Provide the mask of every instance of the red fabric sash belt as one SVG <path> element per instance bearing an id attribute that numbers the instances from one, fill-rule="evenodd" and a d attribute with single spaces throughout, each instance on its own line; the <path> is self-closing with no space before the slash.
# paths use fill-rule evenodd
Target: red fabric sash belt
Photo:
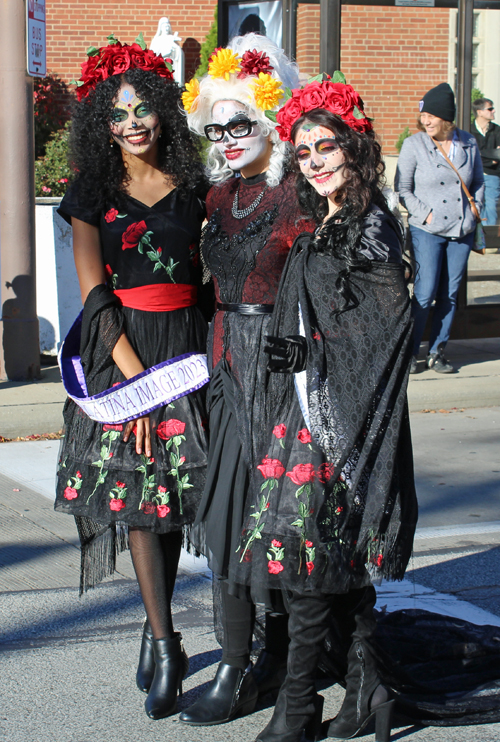
<path id="1" fill-rule="evenodd" d="M 197 287 L 192 285 L 184 284 L 154 284 L 128 289 L 118 289 L 113 292 L 121 301 L 123 306 L 144 311 L 171 311 L 182 308 L 195 305 L 197 301 Z"/>

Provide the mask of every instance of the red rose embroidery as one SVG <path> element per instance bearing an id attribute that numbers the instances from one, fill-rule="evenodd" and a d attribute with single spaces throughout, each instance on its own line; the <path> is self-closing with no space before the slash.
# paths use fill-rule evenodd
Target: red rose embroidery
<path id="1" fill-rule="evenodd" d="M 133 248 L 137 246 L 141 238 L 145 233 L 147 231 L 147 227 L 145 221 L 141 221 L 132 224 L 126 229 L 122 236 L 122 250 Z"/>
<path id="2" fill-rule="evenodd" d="M 252 560 L 252 552 L 249 550 L 247 550 L 244 555 L 243 560 L 243 562 L 251 562 Z"/>
<path id="3" fill-rule="evenodd" d="M 379 554 L 375 562 L 378 567 L 381 567 L 382 565 L 383 559 L 383 555 L 381 554 Z"/>
<path id="4" fill-rule="evenodd" d="M 280 561 L 270 560 L 268 563 L 268 572 L 271 574 L 279 574 L 284 568 Z"/>
<path id="5" fill-rule="evenodd" d="M 285 471 L 285 469 L 282 464 L 278 459 L 271 459 L 267 457 L 263 459 L 261 464 L 256 467 L 261 471 L 264 478 L 273 478 L 277 479 L 281 477 Z"/>
<path id="6" fill-rule="evenodd" d="M 283 424 L 279 424 L 274 427 L 273 432 L 273 433 L 277 439 L 283 439 L 286 435 L 287 427 Z"/>
<path id="7" fill-rule="evenodd" d="M 125 501 L 120 498 L 114 498 L 110 500 L 110 510 L 119 512 L 120 511 L 124 508 L 125 508 Z"/>
<path id="8" fill-rule="evenodd" d="M 309 561 L 310 562 L 306 562 L 306 566 L 308 573 L 308 575 L 310 575 L 314 568 L 314 563 Z"/>
<path id="9" fill-rule="evenodd" d="M 166 493 L 167 492 L 167 488 L 164 486 L 160 486 L 162 485 L 158 486 L 158 492 L 162 494 Z"/>
<path id="10" fill-rule="evenodd" d="M 184 457 L 183 455 L 179 460 L 179 466 L 185 463 L 186 459 L 185 455 Z"/>
<path id="11" fill-rule="evenodd" d="M 317 330 L 313 335 L 313 339 L 317 340 L 321 340 L 321 336 L 319 332 Z"/>
<path id="12" fill-rule="evenodd" d="M 171 509 L 168 505 L 158 505 L 157 508 L 157 513 L 158 517 L 163 518 L 167 516 Z"/>
<path id="13" fill-rule="evenodd" d="M 271 541 L 273 547 L 278 548 L 282 547 L 282 542 L 279 541 L 275 539 L 273 539 L 272 542 Z"/>
<path id="14" fill-rule="evenodd" d="M 299 485 L 303 485 L 314 480 L 315 473 L 313 464 L 299 464 L 293 467 L 292 471 L 286 473 L 286 476 L 290 478 L 295 484 Z"/>
<path id="15" fill-rule="evenodd" d="M 313 542 L 309 541 L 311 540 L 307 540 L 306 539 L 305 544 L 307 548 L 312 548 L 313 546 Z"/>
<path id="16" fill-rule="evenodd" d="M 157 249 L 158 254 L 161 255 L 162 253 L 162 249 L 163 248 L 159 247 Z"/>
<path id="17" fill-rule="evenodd" d="M 104 217 L 106 222 L 110 223 L 115 221 L 117 216 L 119 213 L 117 209 L 113 208 L 106 213 Z"/>
<path id="18" fill-rule="evenodd" d="M 123 429 L 123 425 L 105 424 L 103 426 L 103 431 L 107 431 L 111 430 L 122 431 Z"/>
<path id="19" fill-rule="evenodd" d="M 76 474 L 76 478 L 77 476 L 80 480 L 82 477 L 82 475 L 80 471 L 77 471 Z"/>
<path id="20" fill-rule="evenodd" d="M 180 435 L 184 433 L 186 425 L 181 421 L 173 418 L 167 421 L 163 421 L 158 425 L 157 430 L 157 434 L 161 439 L 166 440 L 170 439 L 172 437 Z"/>
<path id="21" fill-rule="evenodd" d="M 343 511 L 343 507 L 340 507 L 340 506 L 336 508 L 335 513 L 338 514 L 342 513 Z"/>
<path id="22" fill-rule="evenodd" d="M 118 481 L 116 483 L 116 487 L 120 489 L 122 489 L 126 487 L 126 484 L 124 482 Z"/>
<path id="23" fill-rule="evenodd" d="M 330 480 L 334 473 L 334 466 L 329 463 L 322 463 L 318 469 L 317 475 L 320 482 L 325 483 Z"/>
<path id="24" fill-rule="evenodd" d="M 64 493 L 64 498 L 68 500 L 72 500 L 78 497 L 78 491 L 75 489 L 68 486 L 68 487 L 65 488 Z"/>
<path id="25" fill-rule="evenodd" d="M 149 515 L 153 514 L 156 510 L 156 506 L 151 502 L 144 502 L 141 506 L 141 508 L 144 514 Z"/>
<path id="26" fill-rule="evenodd" d="M 297 435 L 297 439 L 302 443 L 306 444 L 311 443 L 312 440 L 311 435 L 308 429 L 304 428 L 299 431 Z"/>

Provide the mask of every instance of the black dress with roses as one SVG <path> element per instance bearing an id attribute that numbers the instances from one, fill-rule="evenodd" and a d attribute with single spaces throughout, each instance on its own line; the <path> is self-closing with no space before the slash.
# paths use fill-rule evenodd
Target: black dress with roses
<path id="1" fill-rule="evenodd" d="M 139 527 L 160 533 L 178 530 L 193 521 L 204 485 L 206 468 L 205 392 L 203 388 L 150 413 L 152 436 L 152 457 L 135 453 L 135 435 L 123 443 L 123 425 L 102 425 L 90 419 L 70 398 L 64 408 L 65 434 L 61 447 L 55 508 L 76 516 L 86 518 L 101 526 L 101 531 L 116 523 Z M 130 289 L 157 284 L 188 284 L 202 287 L 199 257 L 199 242 L 205 211 L 204 202 L 193 193 L 184 199 L 176 189 L 150 207 L 127 195 L 125 209 L 93 213 L 80 204 L 77 185 L 68 190 L 58 211 L 69 223 L 73 217 L 98 227 L 109 289 Z M 207 323 L 197 305 L 169 311 L 150 311 L 112 306 L 99 311 L 89 320 L 90 336 L 82 344 L 81 353 L 89 395 L 95 394 L 125 380 L 110 354 L 120 334 L 123 330 L 145 368 L 182 354 L 206 352 Z M 82 527 L 80 531 L 84 541 L 88 530 Z M 100 535 L 95 528 L 92 536 Z"/>
<path id="2" fill-rule="evenodd" d="M 208 559 L 211 569 L 220 578 L 227 578 L 230 559 L 238 547 L 249 484 L 248 469 L 251 458 L 254 419 L 259 425 L 259 412 L 254 406 L 255 389 L 260 387 L 266 369 L 267 357 L 263 350 L 272 314 L 249 315 L 231 311 L 217 311 L 210 328 L 208 356 L 211 378 L 208 398 L 210 439 L 206 484 L 195 525 L 190 534 L 191 541 Z M 207 198 L 207 213 L 209 220 L 202 237 L 202 257 L 213 276 L 217 301 L 221 303 L 274 304 L 281 274 L 289 251 L 297 235 L 315 226 L 299 215 L 293 175 L 288 175 L 277 187 L 267 188 L 264 174 L 249 179 L 233 178 L 211 189 Z M 243 218 L 237 220 L 232 213 L 232 205 L 238 189 L 239 210 L 247 209 L 264 190 L 260 204 Z"/>

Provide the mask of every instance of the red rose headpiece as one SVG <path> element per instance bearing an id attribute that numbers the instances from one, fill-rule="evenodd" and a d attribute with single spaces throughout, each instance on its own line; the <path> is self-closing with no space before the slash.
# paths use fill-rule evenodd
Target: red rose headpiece
<path id="1" fill-rule="evenodd" d="M 320 108 L 339 116 L 346 124 L 356 131 L 361 132 L 367 132 L 373 129 L 372 121 L 363 112 L 363 102 L 358 94 L 351 85 L 346 84 L 345 76 L 338 70 L 333 77 L 323 80 L 323 75 L 319 75 L 310 79 L 303 88 L 293 90 L 285 103 L 276 114 L 277 131 L 282 141 L 291 141 L 291 130 L 295 122 L 302 116 L 312 110 Z"/>
<path id="2" fill-rule="evenodd" d="M 173 80 L 172 60 L 166 59 L 147 49 L 143 36 L 142 31 L 132 45 L 123 44 L 112 35 L 107 38 L 110 43 L 106 46 L 101 48 L 91 47 L 87 50 L 88 60 L 82 64 L 82 75 L 78 81 L 72 81 L 77 87 L 78 102 L 85 98 L 96 86 L 100 82 L 114 75 L 123 73 L 130 69 L 141 69 L 150 71 L 167 80 Z"/>

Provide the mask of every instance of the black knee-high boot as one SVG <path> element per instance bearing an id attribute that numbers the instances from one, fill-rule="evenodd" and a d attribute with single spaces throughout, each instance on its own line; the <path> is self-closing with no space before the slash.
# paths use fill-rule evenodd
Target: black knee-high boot
<path id="1" fill-rule="evenodd" d="M 376 622 L 373 611 L 376 600 L 376 596 L 373 585 L 359 590 L 352 591 L 353 595 L 359 594 L 359 602 L 352 609 L 355 626 L 352 636 L 352 643 L 348 653 L 348 672 L 346 678 L 346 694 L 339 713 L 329 726 L 328 736 L 340 739 L 349 739 L 357 735 L 374 716 L 376 721 L 376 742 L 388 742 L 390 737 L 391 721 L 394 702 L 386 689 L 381 683 L 378 674 L 376 660 L 370 642 L 376 627 Z"/>
<path id="2" fill-rule="evenodd" d="M 307 737 L 314 740 L 320 738 L 322 705 L 324 700 L 315 693 L 315 675 L 323 641 L 328 630 L 331 609 L 329 600 L 323 596 L 308 596 L 293 594 L 290 599 L 289 630 L 290 643 L 288 650 L 287 675 L 280 691 L 273 716 L 269 724 L 259 735 L 256 742 L 299 742 L 305 729 Z"/>

